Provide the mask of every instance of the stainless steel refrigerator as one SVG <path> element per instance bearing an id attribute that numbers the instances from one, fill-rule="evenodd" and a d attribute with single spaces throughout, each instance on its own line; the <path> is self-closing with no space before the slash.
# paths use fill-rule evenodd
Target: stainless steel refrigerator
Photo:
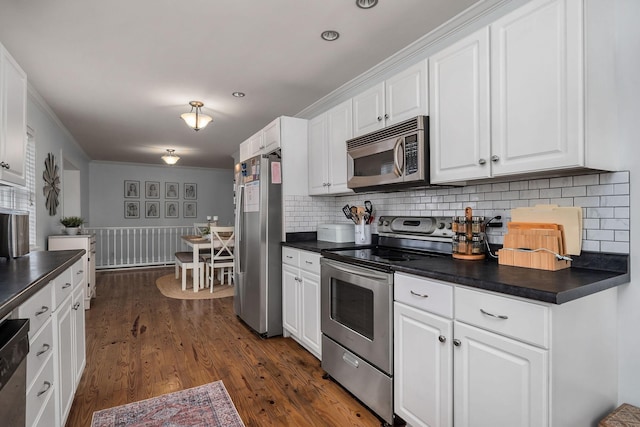
<path id="1" fill-rule="evenodd" d="M 257 156 L 241 163 L 236 178 L 236 214 L 235 227 L 236 231 L 235 276 L 235 296 L 234 301 L 235 313 L 249 326 L 263 337 L 282 335 L 281 243 L 282 229 L 282 187 L 280 155 L 278 151 L 269 155 Z"/>

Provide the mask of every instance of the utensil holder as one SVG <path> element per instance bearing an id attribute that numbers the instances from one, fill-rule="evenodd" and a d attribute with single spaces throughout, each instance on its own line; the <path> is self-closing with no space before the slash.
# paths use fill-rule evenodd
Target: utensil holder
<path id="1" fill-rule="evenodd" d="M 354 236 L 356 245 L 371 245 L 371 228 L 369 224 L 365 224 L 362 220 L 361 223 L 354 225 L 355 229 Z"/>

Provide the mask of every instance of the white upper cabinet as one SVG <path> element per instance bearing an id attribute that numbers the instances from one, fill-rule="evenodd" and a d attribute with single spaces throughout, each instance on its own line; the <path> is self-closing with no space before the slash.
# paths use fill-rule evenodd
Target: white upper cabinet
<path id="1" fill-rule="evenodd" d="M 262 131 L 262 143 L 260 149 L 265 153 L 269 153 L 273 151 L 281 146 L 280 117 L 278 117 L 266 126 Z"/>
<path id="2" fill-rule="evenodd" d="M 309 121 L 309 195 L 340 194 L 350 193 L 353 191 L 347 188 L 347 164 L 346 141 L 352 137 L 352 100 L 348 100 Z"/>
<path id="3" fill-rule="evenodd" d="M 424 60 L 361 93 L 353 98 L 353 137 L 358 136 L 371 132 L 416 116 L 428 114 L 427 77 L 427 60 Z"/>
<path id="4" fill-rule="evenodd" d="M 492 145 L 492 172 L 494 176 L 584 166 L 584 155 L 582 63 L 582 11 L 581 2 L 572 0 L 535 0 L 498 20 L 491 25 Z"/>
<path id="5" fill-rule="evenodd" d="M 430 166 L 432 183 L 451 182 L 477 178 L 486 178 L 490 176 L 489 160 L 491 151 L 489 88 L 489 28 L 484 28 L 432 56 L 429 61 L 429 81 L 430 141 Z"/>
<path id="6" fill-rule="evenodd" d="M 4 48 L 0 44 L 0 181 L 10 184 L 24 186 L 26 182 L 25 173 L 26 143 L 27 143 L 26 122 L 27 78 L 23 70 Z"/>
<path id="7" fill-rule="evenodd" d="M 534 0 L 503 16 L 488 26 L 435 54 L 430 59 L 430 123 L 431 183 L 453 183 L 470 180 L 521 174 L 542 174 L 554 171 L 582 168 L 613 170 L 617 168 L 615 127 L 615 101 L 612 87 L 615 75 L 610 54 L 614 38 L 613 13 L 603 0 L 584 2 L 580 0 Z"/>

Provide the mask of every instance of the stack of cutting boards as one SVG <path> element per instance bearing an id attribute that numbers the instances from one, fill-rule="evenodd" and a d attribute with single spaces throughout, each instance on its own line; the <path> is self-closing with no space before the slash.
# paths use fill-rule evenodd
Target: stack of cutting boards
<path id="1" fill-rule="evenodd" d="M 582 207 L 559 207 L 555 205 L 537 205 L 533 207 L 517 208 L 511 211 L 512 222 L 508 223 L 508 232 L 504 238 L 503 249 L 498 250 L 499 264 L 554 271 L 570 267 L 571 261 L 559 258 L 556 254 L 563 256 L 580 255 L 582 240 Z"/>

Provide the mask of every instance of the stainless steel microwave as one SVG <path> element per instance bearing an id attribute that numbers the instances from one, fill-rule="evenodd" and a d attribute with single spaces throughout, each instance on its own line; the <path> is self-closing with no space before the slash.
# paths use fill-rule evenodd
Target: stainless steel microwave
<path id="1" fill-rule="evenodd" d="M 351 139 L 346 142 L 348 161 L 348 188 L 358 191 L 380 190 L 391 189 L 386 187 L 403 187 L 429 185 L 428 134 L 428 116 L 418 116 L 401 123 Z"/>

